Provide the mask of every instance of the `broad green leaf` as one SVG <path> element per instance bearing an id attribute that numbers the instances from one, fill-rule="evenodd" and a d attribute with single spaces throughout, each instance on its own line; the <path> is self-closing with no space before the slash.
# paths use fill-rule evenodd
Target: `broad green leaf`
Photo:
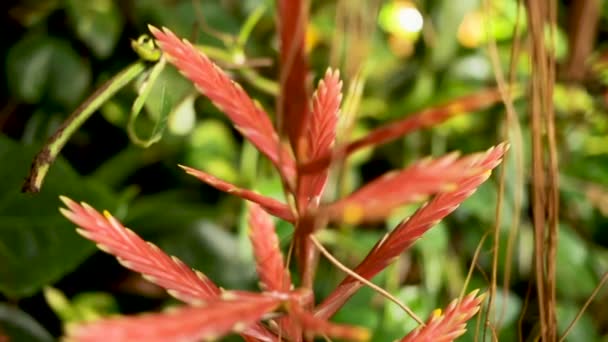
<path id="1" fill-rule="evenodd" d="M 16 97 L 23 101 L 30 103 L 37 103 L 46 95 L 50 100 L 67 108 L 73 108 L 84 95 L 91 80 L 91 69 L 72 48 L 68 42 L 64 40 L 40 35 L 32 34 L 26 36 L 10 48 L 7 57 L 7 74 L 9 85 Z"/>
<path id="2" fill-rule="evenodd" d="M 423 279 L 426 290 L 432 294 L 437 294 L 441 289 L 444 277 L 445 260 L 449 257 L 447 250 L 449 237 L 445 225 L 441 222 L 424 234 L 414 245 L 414 249 L 420 252 L 422 257 Z"/>
<path id="3" fill-rule="evenodd" d="M 57 281 L 67 273 L 73 270 L 88 256 L 95 250 L 94 245 L 77 235 L 73 225 L 60 215 L 58 209 L 61 205 L 58 196 L 63 194 L 79 201 L 85 201 L 98 208 L 112 209 L 114 205 L 114 197 L 105 185 L 86 180 L 78 175 L 65 161 L 59 159 L 51 170 L 44 190 L 36 195 L 20 193 L 21 184 L 28 172 L 31 161 L 37 151 L 35 147 L 25 147 L 5 137 L 0 136 L 0 160 L 11 167 L 0 168 L 0 245 L 0 291 L 9 297 L 20 297 L 32 295 L 46 285 Z"/>
<path id="4" fill-rule="evenodd" d="M 5 303 L 0 303 L 0 338 L 3 334 L 8 337 L 8 341 L 39 342 L 52 342 L 54 339 L 49 332 L 29 315 L 23 311 L 16 307 L 11 306 Z"/>
<path id="5" fill-rule="evenodd" d="M 402 337 L 418 326 L 418 323 L 414 321 L 411 317 L 394 303 L 386 302 L 382 325 L 376 331 L 374 335 L 374 340 L 383 341 L 392 341 Z M 426 317 L 426 314 L 430 312 L 435 308 L 437 299 L 434 295 L 427 293 L 417 286 L 403 286 L 395 295 L 400 301 L 414 311 L 423 321 Z"/>
<path id="6" fill-rule="evenodd" d="M 593 318 L 587 313 L 585 313 L 573 328 L 565 340 L 565 342 L 576 342 L 580 341 L 591 342 L 598 342 L 602 340 L 599 335 Z M 581 305 L 579 303 L 575 303 L 568 301 L 562 300 L 558 302 L 557 309 L 557 322 L 560 333 L 563 333 L 568 326 L 576 316 L 581 309 Z"/>
<path id="7" fill-rule="evenodd" d="M 66 40 L 55 40 L 53 54 L 49 71 L 48 95 L 50 99 L 66 108 L 73 109 L 84 96 L 92 79 L 90 66 L 86 64 Z"/>
<path id="8" fill-rule="evenodd" d="M 39 101 L 43 95 L 47 86 L 48 78 L 48 69 L 52 59 L 53 51 L 53 40 L 47 37 L 39 35 L 27 35 L 8 50 L 6 66 L 6 70 L 9 86 L 16 97 L 28 103 L 34 103 Z"/>
<path id="9" fill-rule="evenodd" d="M 589 264 L 590 250 L 584 241 L 571 230 L 570 226 L 562 225 L 559 232 L 559 244 L 557 250 L 556 265 L 558 265 L 556 272 L 557 292 L 569 298 L 586 299 L 591 293 L 597 284 L 597 280 Z M 575 283 L 571 279 L 576 279 Z"/>
<path id="10" fill-rule="evenodd" d="M 117 5 L 114 0 L 90 0 L 86 1 L 74 0 L 68 0 L 67 10 L 71 22 L 78 36 L 93 52 L 97 57 L 103 59 L 109 57 L 117 43 L 123 28 L 123 17 Z"/>
<path id="11" fill-rule="evenodd" d="M 189 140 L 190 144 L 186 158 L 186 164 L 193 167 L 198 168 L 228 182 L 234 182 L 238 181 L 238 174 L 236 170 L 237 148 L 237 144 L 231 130 L 223 121 L 212 119 L 208 119 L 197 124 L 192 133 Z"/>
<path id="12" fill-rule="evenodd" d="M 220 206 L 208 207 L 201 204 L 197 197 L 183 191 L 174 190 L 140 197 L 133 201 L 129 206 L 127 216 L 124 221 L 127 226 L 135 230 L 139 234 L 145 236 L 162 234 L 164 230 L 170 228 L 170 232 L 178 234 L 182 229 L 186 229 L 196 222 L 204 218 L 209 219 L 215 219 L 222 211 Z M 177 173 L 182 170 L 176 170 Z"/>
<path id="13" fill-rule="evenodd" d="M 167 128 L 172 134 L 180 136 L 189 134 L 194 128 L 196 121 L 196 114 L 194 106 L 196 98 L 196 94 L 191 94 L 178 103 L 169 115 L 168 119 Z"/>
<path id="14" fill-rule="evenodd" d="M 187 80 L 172 66 L 167 66 L 162 69 L 154 82 L 151 82 L 150 86 L 149 95 L 145 99 L 145 109 L 152 119 L 157 120 L 162 115 L 163 109 L 163 88 L 166 88 L 167 93 L 171 96 L 165 96 L 164 101 L 168 101 L 167 105 L 171 111 L 187 96 L 192 93 L 194 88 L 191 82 Z"/>
<path id="15" fill-rule="evenodd" d="M 159 246 L 166 252 L 179 258 L 191 267 L 201 271 L 223 287 L 241 289 L 251 288 L 256 278 L 255 267 L 251 261 L 251 256 L 243 256 L 238 246 L 238 241 L 236 236 L 209 222 L 202 220 L 177 233 L 170 231 L 164 236 L 156 240 Z"/>

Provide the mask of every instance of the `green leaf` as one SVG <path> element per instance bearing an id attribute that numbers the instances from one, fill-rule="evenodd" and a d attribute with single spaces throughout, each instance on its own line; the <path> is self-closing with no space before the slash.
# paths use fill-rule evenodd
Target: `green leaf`
<path id="1" fill-rule="evenodd" d="M 50 99 L 66 108 L 73 109 L 84 96 L 92 79 L 90 68 L 72 48 L 68 42 L 63 40 L 55 40 L 54 47 L 49 73 L 48 94 Z"/>
<path id="2" fill-rule="evenodd" d="M 573 233 L 571 228 L 566 225 L 561 225 L 559 233 L 559 244 L 557 250 L 556 264 L 558 265 L 556 270 L 557 290 L 561 295 L 571 298 L 585 299 L 591 294 L 597 283 L 596 277 L 591 269 L 589 262 L 589 248 L 581 238 Z M 571 281 L 576 278 L 575 282 Z"/>
<path id="3" fill-rule="evenodd" d="M 65 324 L 77 322 L 97 320 L 96 319 L 118 313 L 118 305 L 114 297 L 107 293 L 101 292 L 86 292 L 78 294 L 70 301 L 63 292 L 54 288 L 48 287 L 44 289 L 44 295 L 47 302 L 50 307 L 61 320 Z"/>
<path id="4" fill-rule="evenodd" d="M 0 159 L 10 167 L 0 168 L 0 244 L 0 291 L 9 297 L 22 297 L 32 295 L 46 285 L 56 281 L 75 268 L 95 250 L 94 245 L 77 235 L 73 225 L 60 215 L 57 209 L 61 206 L 58 196 L 64 194 L 76 200 L 85 201 L 99 208 L 113 209 L 114 197 L 105 185 L 85 180 L 81 177 L 63 160 L 58 160 L 50 172 L 45 190 L 36 195 L 20 193 L 21 182 L 29 170 L 30 163 L 37 150 L 34 146 L 24 147 L 3 136 L 0 136 Z"/>
<path id="5" fill-rule="evenodd" d="M 109 57 L 117 43 L 123 28 L 123 19 L 119 9 L 113 0 L 91 0 L 87 1 L 73 0 L 68 0 L 67 10 L 71 22 L 78 36 L 93 52 L 99 58 L 105 58 Z"/>
<path id="6" fill-rule="evenodd" d="M 161 233 L 167 227 L 171 227 L 171 232 L 178 234 L 181 229 L 185 229 L 192 224 L 204 218 L 210 219 L 221 213 L 217 205 L 212 208 L 204 206 L 194 198 L 183 191 L 178 191 L 174 190 L 140 197 L 129 205 L 128 213 L 124 223 L 129 227 L 135 230 L 141 235 L 155 235 Z"/>
<path id="7" fill-rule="evenodd" d="M 601 341 L 600 337 L 593 319 L 589 314 L 585 313 L 575 325 L 565 340 L 566 342 L 587 341 L 592 342 L 597 341 Z M 580 304 L 562 300 L 558 302 L 557 311 L 558 330 L 563 333 L 576 316 L 581 308 Z"/>
<path id="8" fill-rule="evenodd" d="M 46 36 L 30 34 L 11 47 L 8 53 L 6 66 L 9 85 L 17 98 L 28 103 L 40 102 L 45 95 L 51 100 L 67 108 L 72 108 L 81 100 L 91 80 L 91 72 L 90 68 L 71 47 L 67 41 Z"/>
<path id="9" fill-rule="evenodd" d="M 255 268 L 251 260 L 251 256 L 242 256 L 236 236 L 207 221 L 199 221 L 187 229 L 183 230 L 177 235 L 172 231 L 157 241 L 160 248 L 170 254 L 179 258 L 191 267 L 203 272 L 221 286 L 228 288 L 238 288 L 243 289 L 250 288 L 256 278 Z"/>
<path id="10" fill-rule="evenodd" d="M 54 341 L 53 337 L 36 321 L 29 315 L 18 308 L 10 306 L 4 303 L 0 303 L 0 334 L 4 334 L 8 337 L 8 341 L 39 342 L 49 342 Z"/>
<path id="11" fill-rule="evenodd" d="M 53 53 L 53 41 L 48 37 L 36 35 L 28 35 L 22 39 L 10 48 L 7 55 L 6 69 L 9 86 L 17 97 L 21 100 L 30 103 L 34 103 L 39 101 L 43 95 L 47 85 L 49 63 L 50 65 Z"/>
<path id="12" fill-rule="evenodd" d="M 148 138 L 141 138 L 137 135 L 135 125 L 138 116 L 151 94 L 156 82 L 166 65 L 166 60 L 162 58 L 155 65 L 147 77 L 142 83 L 139 90 L 139 95 L 133 104 L 128 124 L 128 131 L 130 139 L 136 144 L 146 148 L 159 141 L 162 137 L 167 122 L 167 118 L 173 105 L 166 92 L 166 84 L 161 82 L 160 99 L 160 112 L 158 116 L 152 132 Z"/>
<path id="13" fill-rule="evenodd" d="M 424 234 L 416 243 L 414 247 L 422 255 L 423 276 L 425 288 L 430 294 L 436 295 L 442 288 L 446 265 L 444 261 L 449 258 L 447 251 L 449 237 L 445 225 L 441 222 Z"/>
<path id="14" fill-rule="evenodd" d="M 479 0 L 452 1 L 450 0 L 443 0 L 437 7 L 434 23 L 436 31 L 442 33 L 437 35 L 437 39 L 434 43 L 434 48 L 430 50 L 431 60 L 433 66 L 437 68 L 441 68 L 448 64 L 457 52 L 458 46 L 457 36 L 458 28 L 466 13 L 476 9 L 479 4 Z"/>
<path id="15" fill-rule="evenodd" d="M 188 165 L 210 173 L 219 178 L 230 182 L 234 182 L 238 181 L 238 173 L 236 170 L 237 148 L 237 144 L 229 127 L 223 121 L 212 119 L 207 119 L 199 123 L 195 128 L 190 137 L 190 144 L 186 160 Z"/>

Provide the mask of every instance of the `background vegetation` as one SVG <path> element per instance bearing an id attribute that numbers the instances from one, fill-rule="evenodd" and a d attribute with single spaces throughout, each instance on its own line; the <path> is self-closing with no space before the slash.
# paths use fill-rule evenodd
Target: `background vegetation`
<path id="1" fill-rule="evenodd" d="M 282 197 L 280 182 L 267 162 L 235 132 L 226 118 L 202 97 L 171 67 L 162 72 L 159 81 L 169 93 L 170 114 L 164 119 L 161 101 L 163 86 L 156 86 L 134 128 L 143 137 L 165 130 L 160 140 L 146 149 L 135 145 L 127 132 L 130 108 L 136 96 L 137 80 L 109 100 L 71 139 L 50 172 L 40 194 L 19 193 L 34 156 L 51 133 L 95 88 L 137 59 L 129 41 L 148 31 L 146 25 L 165 26 L 201 45 L 216 62 L 232 71 L 234 77 L 271 112 L 275 105 L 277 58 L 274 2 L 262 0 L 128 0 L 30 0 L 8 5 L 2 23 L 3 67 L 0 118 L 0 332 L 15 341 L 49 341 L 61 335 L 63 324 L 113 313 L 130 313 L 157 309 L 170 301 L 163 291 L 126 270 L 75 233 L 72 224 L 59 215 L 59 193 L 110 210 L 142 236 L 229 288 L 255 288 L 256 276 L 246 234 L 243 202 L 199 183 L 176 167 L 183 163 L 268 195 Z M 606 87 L 608 80 L 604 50 L 608 9 L 604 1 L 561 1 L 556 4 L 555 25 L 541 25 L 544 40 L 536 41 L 529 34 L 536 23 L 528 8 L 514 0 L 492 1 L 468 0 L 406 1 L 343 0 L 312 1 L 307 43 L 316 81 L 329 65 L 340 69 L 354 100 L 357 119 L 352 134 L 358 137 L 375 126 L 495 85 L 502 69 L 507 83 L 518 84 L 519 91 L 505 98 L 506 103 L 462 114 L 432 129 L 416 132 L 396 142 L 358 153 L 334 179 L 336 192 L 348 193 L 362 182 L 421 157 L 456 150 L 472 153 L 508 139 L 513 147 L 502 168 L 451 216 L 428 234 L 376 281 L 423 316 L 460 293 L 469 268 L 473 263 L 472 287 L 494 290 L 494 314 L 490 319 L 495 330 L 485 332 L 507 342 L 536 336 L 540 328 L 534 265 L 535 252 L 533 216 L 533 139 L 546 133 L 531 126 L 531 105 L 536 99 L 534 43 L 554 47 L 557 76 L 540 80 L 551 88 L 559 172 L 559 246 L 554 257 L 558 331 L 564 332 L 608 271 L 608 120 Z M 367 288 L 363 290 L 335 317 L 339 321 L 360 324 L 375 330 L 374 340 L 390 341 L 415 327 L 414 320 Z M 335 227 L 323 235 L 323 241 L 341 261 L 355 265 L 376 241 L 412 208 L 405 208 L 383 225 Z M 575 341 L 608 341 L 608 291 L 599 291 L 566 340 Z M 332 265 L 321 263 L 317 293 L 326 294 L 343 276 Z M 278 232 L 285 242 L 293 231 L 285 223 Z M 462 341 L 473 340 L 477 330 L 472 325 Z"/>

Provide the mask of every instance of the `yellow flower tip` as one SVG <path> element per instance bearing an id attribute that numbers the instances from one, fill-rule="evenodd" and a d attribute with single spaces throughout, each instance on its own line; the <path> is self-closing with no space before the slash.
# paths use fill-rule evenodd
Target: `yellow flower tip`
<path id="1" fill-rule="evenodd" d="M 106 210 L 104 210 L 103 213 L 104 217 L 109 220 L 110 219 L 112 219 L 113 218 L 110 212 Z"/>
<path id="2" fill-rule="evenodd" d="M 441 308 L 438 308 L 434 310 L 433 311 L 431 315 L 432 318 L 434 319 L 438 318 L 442 316 L 443 312 Z"/>
<path id="3" fill-rule="evenodd" d="M 446 108 L 449 114 L 454 114 L 461 113 L 465 112 L 465 108 L 462 103 L 459 102 L 455 102 L 448 105 L 447 108 Z"/>
<path id="4" fill-rule="evenodd" d="M 448 183 L 444 185 L 441 190 L 444 192 L 450 192 L 454 191 L 458 189 L 458 184 L 456 183 Z"/>
<path id="5" fill-rule="evenodd" d="M 356 224 L 360 222 L 363 218 L 364 216 L 364 211 L 362 207 L 358 205 L 354 204 L 349 204 L 347 205 L 346 205 L 343 211 L 343 222 L 349 224 Z"/>
<path id="6" fill-rule="evenodd" d="M 224 299 L 225 300 L 234 300 L 239 297 L 231 291 L 225 291 L 220 294 L 220 298 Z"/>
<path id="7" fill-rule="evenodd" d="M 369 341 L 371 338 L 371 333 L 368 329 L 360 328 L 359 330 L 358 328 L 357 336 L 355 336 L 357 341 Z"/>

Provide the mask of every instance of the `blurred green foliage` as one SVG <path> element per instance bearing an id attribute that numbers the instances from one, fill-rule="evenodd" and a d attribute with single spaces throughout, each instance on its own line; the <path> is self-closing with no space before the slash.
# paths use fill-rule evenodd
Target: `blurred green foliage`
<path id="1" fill-rule="evenodd" d="M 116 95 L 72 138 L 61 158 L 53 165 L 40 195 L 24 195 L 18 191 L 36 152 L 51 133 L 97 86 L 137 59 L 128 42 L 147 32 L 147 24 L 170 27 L 176 34 L 190 38 L 237 79 L 270 113 L 275 107 L 277 46 L 273 1 L 153 0 L 22 0 L 10 8 L 4 27 L 4 81 L 0 128 L 0 291 L 7 303 L 0 303 L 0 332 L 18 341 L 49 341 L 60 332 L 60 324 L 90 316 L 157 308 L 170 299 L 158 295 L 133 274 L 117 271 L 113 259 L 102 257 L 92 244 L 79 237 L 58 211 L 60 193 L 115 212 L 132 229 L 228 288 L 252 288 L 257 285 L 244 221 L 245 207 L 240 200 L 218 192 L 181 173 L 177 163 L 199 168 L 224 180 L 249 187 L 269 196 L 283 198 L 282 187 L 271 166 L 233 130 L 228 120 L 171 67 L 164 68 L 151 90 L 134 130 L 158 133 L 157 121 L 166 119 L 166 129 L 159 142 L 143 150 L 128 141 L 127 122 L 145 75 Z M 499 176 L 493 177 L 453 215 L 429 233 L 410 252 L 374 280 L 423 316 L 460 294 L 477 247 L 484 240 L 469 287 L 487 289 L 492 265 L 492 238 L 483 239 L 495 226 L 499 227 L 498 294 L 491 320 L 501 341 L 517 340 L 520 329 L 526 336 L 538 329 L 536 311 L 524 311 L 529 285 L 533 280 L 533 239 L 528 188 L 530 183 L 528 110 L 526 99 L 515 102 L 524 138 L 518 138 L 511 127 L 506 127 L 504 106 L 460 116 L 430 130 L 416 132 L 396 142 L 357 154 L 329 184 L 336 195 L 348 193 L 365 181 L 428 154 L 437 155 L 454 150 L 469 152 L 486 149 L 507 137 L 523 148 L 523 170 L 517 169 L 513 152 L 504 163 L 505 192 L 499 202 Z M 516 26 L 526 34 L 525 12 L 516 0 L 494 1 L 485 10 L 479 0 L 381 1 L 379 21 L 372 22 L 369 33 L 344 30 L 336 10 L 369 18 L 369 1 L 353 0 L 351 7 L 332 1 L 311 1 L 311 22 L 306 37 L 316 80 L 330 63 L 342 69 L 347 90 L 360 77 L 364 86 L 356 114 L 352 135 L 356 137 L 379 125 L 442 102 L 496 84 L 486 44 L 496 41 L 500 66 L 508 71 Z M 558 319 L 563 332 L 608 269 L 608 160 L 606 94 L 608 68 L 602 58 L 606 32 L 600 30 L 590 68 L 596 73 L 580 83 L 558 80 L 554 92 L 561 166 L 560 192 L 562 209 L 557 262 Z M 360 291 L 336 316 L 337 321 L 356 323 L 375 329 L 374 341 L 388 341 L 402 336 L 416 324 L 395 306 L 367 288 Z M 352 266 L 363 258 L 373 243 L 415 208 L 405 208 L 382 227 L 336 227 L 320 236 L 339 259 Z M 573 341 L 608 341 L 606 303 L 608 291 L 603 289 L 566 340 Z M 570 2 L 560 2 L 555 40 L 558 62 L 565 63 L 571 48 L 567 28 Z M 318 293 L 325 296 L 344 276 L 323 260 L 318 273 Z M 515 81 L 525 85 L 531 72 L 525 45 L 513 64 Z M 405 8 L 415 9 L 424 21 L 422 32 L 404 32 L 401 11 Z M 277 225 L 282 242 L 288 241 L 293 229 L 283 222 Z M 56 286 L 60 291 L 44 299 L 41 292 L 45 286 Z M 365 45 L 363 58 L 349 58 L 350 51 Z M 474 320 L 462 341 L 474 341 Z M 607 5 L 602 6 L 600 23 L 608 21 Z M 500 203 L 502 214 L 498 222 L 495 203 Z M 510 240 L 513 254 L 505 253 Z"/>

